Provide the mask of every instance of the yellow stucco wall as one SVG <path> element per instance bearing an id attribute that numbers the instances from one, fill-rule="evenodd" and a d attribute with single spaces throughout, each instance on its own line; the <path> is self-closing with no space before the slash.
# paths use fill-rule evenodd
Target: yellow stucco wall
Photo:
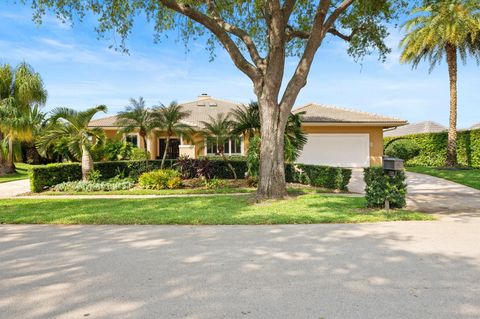
<path id="1" fill-rule="evenodd" d="M 369 134 L 370 146 L 370 165 L 375 166 L 382 165 L 383 147 L 383 127 L 371 126 L 323 126 L 303 125 L 302 130 L 306 133 L 333 133 L 335 134 L 348 133 L 352 134 L 359 133 Z"/>

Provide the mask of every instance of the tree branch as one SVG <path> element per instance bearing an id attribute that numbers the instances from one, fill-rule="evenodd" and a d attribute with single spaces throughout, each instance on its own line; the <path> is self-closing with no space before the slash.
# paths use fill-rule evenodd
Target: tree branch
<path id="1" fill-rule="evenodd" d="M 179 3 L 175 0 L 159 0 L 164 6 L 193 20 L 201 24 L 213 33 L 228 52 L 234 63 L 240 70 L 252 79 L 252 81 L 256 81 L 260 75 L 257 68 L 245 59 L 241 51 L 229 35 L 214 19 L 195 9 L 187 4 Z"/>
<path id="2" fill-rule="evenodd" d="M 326 22 L 325 21 L 324 29 L 329 30 L 333 27 L 334 23 L 338 18 L 355 0 L 344 0 L 332 13 L 328 18 Z"/>
<path id="3" fill-rule="evenodd" d="M 296 0 L 285 0 L 284 4 L 282 8 L 283 13 L 284 17 L 285 23 L 288 23 L 288 21 L 292 13 L 296 3 Z"/>
<path id="4" fill-rule="evenodd" d="M 223 19 L 221 17 L 216 8 L 214 0 L 206 0 L 207 5 L 212 15 L 214 20 L 227 32 L 234 35 L 242 41 L 245 45 L 249 53 L 252 60 L 258 68 L 263 68 L 264 64 L 264 59 L 260 55 L 256 46 L 252 39 L 245 30 L 242 29 L 230 24 Z"/>

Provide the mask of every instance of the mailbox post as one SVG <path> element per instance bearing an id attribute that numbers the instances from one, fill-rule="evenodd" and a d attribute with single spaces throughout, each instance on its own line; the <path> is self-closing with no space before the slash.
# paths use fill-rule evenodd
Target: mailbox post
<path id="1" fill-rule="evenodd" d="M 404 161 L 401 159 L 390 157 L 385 157 L 384 155 L 383 160 L 383 171 L 391 177 L 394 177 L 397 173 L 398 171 L 402 171 L 404 168 Z M 390 208 L 390 204 L 388 199 L 385 199 L 385 209 L 388 211 Z"/>

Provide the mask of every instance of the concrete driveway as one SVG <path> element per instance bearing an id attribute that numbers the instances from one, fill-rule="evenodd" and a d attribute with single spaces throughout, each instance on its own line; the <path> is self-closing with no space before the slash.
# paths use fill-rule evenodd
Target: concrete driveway
<path id="1" fill-rule="evenodd" d="M 439 214 L 453 218 L 464 218 L 480 216 L 480 191 L 466 186 L 439 178 L 423 174 L 407 172 L 407 207 L 410 209 Z M 350 191 L 357 193 L 364 193 L 365 184 L 363 180 L 363 170 L 354 170 L 352 173 L 352 178 L 348 187 Z"/>
<path id="2" fill-rule="evenodd" d="M 349 225 L 231 226 L 196 227 L 180 226 L 89 226 L 0 225 L 0 317 L 29 319 L 68 318 L 321 318 L 329 319 L 370 318 L 480 318 L 480 221 L 474 220 L 467 223 L 459 221 L 405 222 Z"/>
<path id="3" fill-rule="evenodd" d="M 7 198 L 17 196 L 22 194 L 27 193 L 30 191 L 30 183 L 29 179 L 24 179 L 26 180 L 19 180 L 10 182 L 0 183 L 0 198 Z"/>

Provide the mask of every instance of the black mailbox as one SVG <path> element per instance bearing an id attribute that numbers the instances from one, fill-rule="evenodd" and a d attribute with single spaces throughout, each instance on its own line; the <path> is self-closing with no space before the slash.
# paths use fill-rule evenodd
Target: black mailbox
<path id="1" fill-rule="evenodd" d="M 389 157 L 383 157 L 383 169 L 389 171 L 399 171 L 404 169 L 404 161 L 401 159 Z"/>

